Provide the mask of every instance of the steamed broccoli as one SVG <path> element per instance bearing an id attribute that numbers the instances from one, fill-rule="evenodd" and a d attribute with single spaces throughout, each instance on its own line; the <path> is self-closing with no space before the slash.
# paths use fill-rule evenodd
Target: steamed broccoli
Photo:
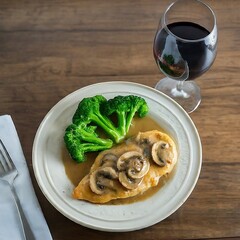
<path id="1" fill-rule="evenodd" d="M 106 116 L 102 114 L 100 109 L 103 104 L 107 102 L 107 99 L 101 95 L 95 95 L 97 96 L 86 98 L 85 98 L 80 102 L 76 111 L 73 117 L 73 123 L 84 122 L 88 124 L 92 124 L 92 123 L 96 124 L 104 130 L 106 134 L 116 142 L 120 142 L 123 138 L 124 136 L 121 135 L 116 128 L 111 120 Z"/>
<path id="2" fill-rule="evenodd" d="M 103 139 L 99 137 L 98 136 L 96 132 L 96 126 L 88 126 L 83 122 L 82 122 L 77 125 L 73 123 L 67 127 L 65 132 L 64 139 L 67 148 L 73 159 L 77 162 L 81 162 L 85 161 L 85 153 L 88 152 L 98 151 L 107 149 L 111 148 L 113 144 L 112 140 L 108 139 Z"/>
<path id="3" fill-rule="evenodd" d="M 133 95 L 129 95 L 127 96 L 117 96 L 112 99 L 111 99 L 104 103 L 102 109 L 103 113 L 109 116 L 115 113 L 117 116 L 118 122 L 118 126 L 117 128 L 120 133 L 124 136 L 128 133 L 132 120 L 136 113 L 137 113 L 139 117 L 143 117 L 147 114 L 149 109 L 147 104 L 145 100 L 141 97 Z"/>
<path id="4" fill-rule="evenodd" d="M 146 101 L 142 98 L 134 95 L 124 96 L 118 96 L 112 99 L 108 100 L 101 95 L 96 95 L 96 96 L 85 98 L 80 102 L 76 111 L 72 119 L 72 124 L 66 128 L 64 139 L 66 146 L 70 154 L 75 161 L 80 162 L 85 161 L 85 153 L 88 152 L 104 150 L 112 147 L 113 143 L 119 143 L 125 137 L 129 130 L 133 118 L 136 113 L 138 113 L 139 117 L 144 117 L 148 111 L 148 107 Z M 112 139 L 100 138 L 96 132 L 98 127 L 99 127 Z M 115 113 L 117 117 L 117 127 L 111 119 Z"/>

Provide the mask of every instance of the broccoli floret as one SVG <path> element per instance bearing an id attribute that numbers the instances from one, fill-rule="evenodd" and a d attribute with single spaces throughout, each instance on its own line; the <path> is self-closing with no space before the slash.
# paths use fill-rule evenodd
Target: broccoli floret
<path id="1" fill-rule="evenodd" d="M 141 97 L 133 95 L 129 95 L 127 96 L 117 96 L 112 99 L 109 100 L 103 104 L 102 110 L 105 115 L 109 116 L 115 113 L 116 113 L 118 121 L 118 126 L 117 128 L 120 133 L 125 136 L 128 133 L 132 120 L 136 113 L 137 113 L 139 117 L 144 117 L 148 113 L 149 109 L 147 104 L 145 100 Z"/>
<path id="2" fill-rule="evenodd" d="M 93 97 L 85 98 L 80 102 L 72 120 L 74 124 L 75 123 L 78 124 L 78 122 L 84 122 L 88 124 L 93 123 L 97 125 L 102 128 L 109 137 L 113 139 L 116 143 L 120 142 L 123 138 L 123 137 L 114 125 L 112 121 L 106 116 L 103 115 L 100 110 L 102 104 L 106 103 L 107 99 L 101 95 L 97 95 Z"/>
<path id="3" fill-rule="evenodd" d="M 109 100 L 100 95 L 97 95 L 93 97 L 85 98 L 80 102 L 76 111 L 72 119 L 72 124 L 67 127 L 65 131 L 64 140 L 67 148 L 74 161 L 81 162 L 85 161 L 85 153 L 104 150 L 112 147 L 113 143 L 118 143 L 124 139 L 129 130 L 133 118 L 136 113 L 138 113 L 139 117 L 144 117 L 148 111 L 148 107 L 146 101 L 142 98 L 134 95 L 124 96 L 118 96 Z M 100 138 L 96 131 L 99 127 L 112 139 Z M 116 127 L 111 119 L 113 114 L 116 114 L 118 122 Z"/>
<path id="4" fill-rule="evenodd" d="M 112 147 L 113 143 L 111 139 L 106 139 L 100 138 L 96 132 L 96 126 L 88 126 L 83 122 L 82 122 L 77 125 L 73 123 L 66 128 L 64 138 L 65 143 L 68 150 L 72 158 L 78 163 L 83 162 L 86 160 L 85 153 L 98 151 L 108 149 Z"/>
<path id="5" fill-rule="evenodd" d="M 107 116 L 111 116 L 112 114 L 116 113 L 117 118 L 118 122 L 118 126 L 117 128 L 121 135 L 125 136 L 126 134 L 126 113 L 130 110 L 130 106 L 128 101 L 126 101 L 126 97 L 122 96 L 117 96 L 114 98 L 109 100 L 102 105 L 102 109 L 103 113 Z"/>

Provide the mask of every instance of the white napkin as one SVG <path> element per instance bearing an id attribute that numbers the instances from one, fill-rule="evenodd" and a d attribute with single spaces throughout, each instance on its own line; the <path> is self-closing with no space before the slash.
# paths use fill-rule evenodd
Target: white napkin
<path id="1" fill-rule="evenodd" d="M 22 205 L 22 207 L 36 240 L 51 240 L 52 238 L 48 227 L 40 207 L 34 191 L 28 170 L 26 162 L 16 130 L 10 115 L 4 115 L 0 117 L 0 137 L 8 151 L 16 166 L 20 175 L 15 179 L 14 184 L 17 194 Z M 11 239 L 18 240 L 22 239 L 22 231 L 16 206 L 14 202 L 12 193 L 8 184 L 4 181 L 0 180 L 0 240 L 7 240 Z"/>

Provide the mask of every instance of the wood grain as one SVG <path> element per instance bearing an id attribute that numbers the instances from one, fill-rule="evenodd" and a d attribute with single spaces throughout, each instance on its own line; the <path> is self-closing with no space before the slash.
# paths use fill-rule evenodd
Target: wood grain
<path id="1" fill-rule="evenodd" d="M 153 239 L 223 239 L 240 239 L 240 157 L 239 119 L 240 115 L 239 98 L 240 86 L 239 81 L 240 57 L 239 44 L 240 46 L 239 16 L 240 0 L 205 0 L 216 11 L 219 33 L 218 54 L 216 60 L 210 70 L 196 81 L 201 88 L 202 100 L 200 107 L 190 115 L 199 131 L 203 148 L 203 164 L 201 174 L 197 185 L 190 197 L 179 210 L 160 223 L 143 230 L 126 233 L 106 233 L 85 228 L 70 221 L 54 209 L 41 192 L 36 182 L 33 172 L 31 154 L 33 141 L 37 128 L 45 115 L 53 105 L 65 96 L 75 90 L 93 83 L 109 81 L 125 81 L 136 82 L 152 86 L 163 77 L 157 68 L 152 55 L 152 44 L 156 28 L 161 14 L 171 1 L 144 0 L 138 1 L 117 0 L 113 1 L 57 0 L 50 1 L 24 0 L 0 0 L 0 114 L 10 114 L 14 121 L 21 141 L 37 196 L 53 236 L 54 240 L 77 239 L 127 239 L 131 240 L 140 239 L 148 240 Z"/>

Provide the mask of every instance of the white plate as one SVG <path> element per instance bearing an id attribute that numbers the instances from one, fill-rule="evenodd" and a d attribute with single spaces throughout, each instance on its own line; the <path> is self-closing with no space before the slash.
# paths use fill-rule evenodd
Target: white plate
<path id="1" fill-rule="evenodd" d="M 43 193 L 52 205 L 60 212 L 68 218 L 77 223 L 90 228 L 106 231 L 130 231 L 145 228 L 161 221 L 177 210 L 185 201 L 192 191 L 196 183 L 200 173 L 202 158 L 202 152 L 200 139 L 196 128 L 187 113 L 176 103 L 168 97 L 161 93 L 149 87 L 135 83 L 125 82 L 106 82 L 92 85 L 82 88 L 70 94 L 57 103 L 47 114 L 40 125 L 35 137 L 33 147 L 33 168 L 38 183 Z M 72 184 L 66 175 L 63 163 L 61 150 L 64 144 L 63 137 L 65 129 L 70 122 L 80 100 L 97 94 L 101 94 L 108 98 L 112 98 L 117 95 L 128 95 L 132 94 L 141 96 L 146 100 L 150 108 L 149 115 L 158 122 L 167 131 L 171 134 L 178 143 L 179 157 L 175 173 L 169 180 L 156 194 L 144 201 L 125 205 L 99 205 L 73 199 L 71 195 L 73 188 Z"/>

